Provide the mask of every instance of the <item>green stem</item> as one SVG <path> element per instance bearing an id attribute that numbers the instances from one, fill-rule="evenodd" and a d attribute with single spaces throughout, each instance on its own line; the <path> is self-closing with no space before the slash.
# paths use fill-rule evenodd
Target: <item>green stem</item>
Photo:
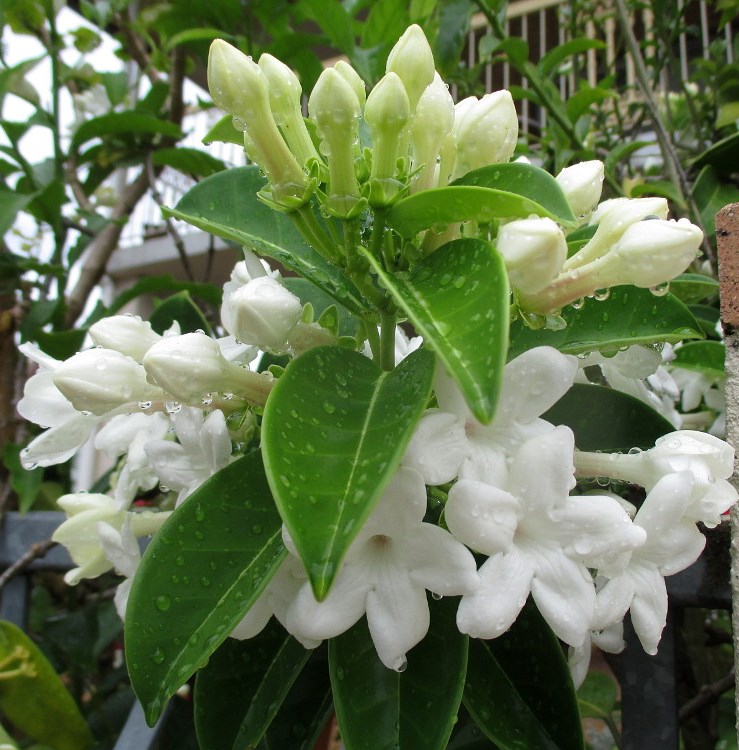
<path id="1" fill-rule="evenodd" d="M 296 211 L 293 211 L 287 214 L 305 239 L 324 259 L 335 265 L 342 265 L 342 259 L 339 253 L 333 244 L 331 239 L 319 224 L 309 206 L 304 206 Z"/>
<path id="2" fill-rule="evenodd" d="M 390 371 L 395 367 L 395 345 L 396 311 L 393 306 L 392 311 L 381 311 L 381 352 L 380 365 L 383 370 Z"/>
<path id="3" fill-rule="evenodd" d="M 371 321 L 365 321 L 364 324 L 365 334 L 370 346 L 373 357 L 373 361 L 380 366 L 381 360 L 381 340 L 376 326 Z"/>

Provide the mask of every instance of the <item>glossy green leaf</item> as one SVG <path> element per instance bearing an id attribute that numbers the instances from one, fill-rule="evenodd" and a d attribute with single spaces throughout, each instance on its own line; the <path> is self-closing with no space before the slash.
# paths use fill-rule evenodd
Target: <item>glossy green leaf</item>
<path id="1" fill-rule="evenodd" d="M 672 366 L 703 373 L 712 377 L 721 378 L 725 377 L 725 346 L 723 342 L 717 341 L 703 341 L 701 342 L 689 342 L 675 350 L 675 359 L 671 362 Z"/>
<path id="2" fill-rule="evenodd" d="M 44 477 L 45 470 L 42 466 L 29 470 L 22 466 L 20 459 L 21 446 L 14 443 L 9 442 L 4 444 L 0 450 L 3 464 L 8 474 L 11 486 L 18 498 L 18 508 L 21 513 L 27 512 L 33 505 L 40 492 Z"/>
<path id="3" fill-rule="evenodd" d="M 335 706 L 341 735 L 347 750 L 444 750 L 455 722 L 463 691 L 467 658 L 467 637 L 459 633 L 455 619 L 458 599 L 452 598 L 432 603 L 430 629 L 424 640 L 407 654 L 407 669 L 400 673 L 385 667 L 378 657 L 364 617 L 353 628 L 329 642 L 329 658 Z"/>
<path id="4" fill-rule="evenodd" d="M 545 76 L 556 73 L 558 68 L 567 58 L 592 49 L 604 49 L 607 45 L 602 40 L 579 37 L 568 41 L 555 47 L 540 59 L 536 66 L 541 74 Z"/>
<path id="5" fill-rule="evenodd" d="M 305 665 L 311 653 L 292 637 L 273 619 L 262 632 L 253 638 L 242 641 L 227 639 L 211 657 L 207 665 L 198 673 L 195 690 L 195 723 L 200 750 L 230 750 L 234 747 L 238 748 L 256 746 L 280 707 L 293 682 Z"/>
<path id="6" fill-rule="evenodd" d="M 562 316 L 568 324 L 564 329 L 555 331 L 546 329 L 532 330 L 516 320 L 511 327 L 510 360 L 534 346 L 545 345 L 552 346 L 566 353 L 575 354 L 599 350 L 614 350 L 626 346 L 659 342 L 675 343 L 682 340 L 704 338 L 703 333 L 687 307 L 672 295 L 657 297 L 647 290 L 629 286 L 614 287 L 606 300 L 587 299 L 581 309 L 568 307 L 563 310 Z"/>
<path id="7" fill-rule="evenodd" d="M 533 215 L 552 218 L 564 224 L 574 224 L 572 212 L 555 180 L 543 170 L 531 165 L 505 164 L 474 170 L 448 186 L 422 191 L 400 200 L 387 213 L 387 223 L 403 237 L 412 237 L 422 230 L 470 220 L 485 224 L 498 219 L 524 218 Z"/>
<path id="8" fill-rule="evenodd" d="M 328 667 L 328 646 L 324 643 L 312 652 L 307 663 L 293 684 L 259 746 L 260 750 L 314 750 L 317 741 L 333 712 L 333 700 Z"/>
<path id="9" fill-rule="evenodd" d="M 281 521 L 272 500 L 259 453 L 253 452 L 232 463 L 205 482 L 165 523 L 146 550 L 133 582 L 126 615 L 126 654 L 132 685 L 144 708 L 147 719 L 152 725 L 160 714 L 167 699 L 200 667 L 231 632 L 267 584 L 286 554 L 281 538 Z"/>
<path id="10" fill-rule="evenodd" d="M 717 327 L 720 319 L 720 310 L 716 307 L 700 304 L 693 304 L 688 307 L 699 324 L 706 337 L 710 339 L 720 339 Z"/>
<path id="11" fill-rule="evenodd" d="M 471 238 L 450 242 L 426 258 L 409 274 L 388 274 L 370 254 L 366 254 L 385 286 L 422 335 L 427 345 L 433 348 L 459 385 L 472 412 L 482 423 L 489 423 L 493 417 L 506 357 L 509 320 L 509 295 L 508 278 L 502 258 L 487 241 Z"/>
<path id="12" fill-rule="evenodd" d="M 233 40 L 233 35 L 226 33 L 223 29 L 209 28 L 200 28 L 186 29 L 175 34 L 167 40 L 164 48 L 168 53 L 177 46 L 191 42 L 208 41 L 215 39 L 224 39 L 228 41 Z"/>
<path id="13" fill-rule="evenodd" d="M 19 211 L 23 210 L 33 198 L 34 194 L 21 194 L 0 186 L 0 234 L 5 234 L 13 224 Z"/>
<path id="14" fill-rule="evenodd" d="M 214 142 L 220 142 L 229 143 L 243 147 L 244 143 L 244 135 L 242 131 L 236 129 L 233 125 L 233 117 L 230 115 L 225 115 L 214 125 L 202 139 L 203 144 L 208 145 Z"/>
<path id="15" fill-rule="evenodd" d="M 144 112 L 126 111 L 106 114 L 83 122 L 73 135 L 70 149 L 76 151 L 84 143 L 94 138 L 104 138 L 108 136 L 120 136 L 127 137 L 144 135 L 148 136 L 161 135 L 177 139 L 183 136 L 180 129 L 176 124 L 170 121 L 160 119 L 151 114 Z"/>
<path id="16" fill-rule="evenodd" d="M 516 195 L 533 201 L 549 213 L 540 215 L 548 215 L 564 225 L 574 225 L 575 219 L 568 201 L 557 181 L 546 171 L 531 164 L 514 162 L 505 164 L 487 166 L 469 172 L 451 184 L 485 187 Z"/>
<path id="17" fill-rule="evenodd" d="M 583 748 L 582 730 L 573 686 L 560 643 L 529 599 L 512 628 L 500 637 L 490 640 L 471 639 L 464 699 L 465 706 L 481 729 L 502 750 L 578 750 Z"/>
<path id="18" fill-rule="evenodd" d="M 226 170 L 199 182 L 182 198 L 174 209 L 163 209 L 165 214 L 188 222 L 199 228 L 244 246 L 255 252 L 275 259 L 301 276 L 309 280 L 352 311 L 362 311 L 363 305 L 359 292 L 344 277 L 339 270 L 327 262 L 306 243 L 285 214 L 272 210 L 258 199 L 257 194 L 265 184 L 256 166 Z"/>
<path id="19" fill-rule="evenodd" d="M 202 312 L 195 303 L 186 289 L 158 303 L 153 312 L 149 317 L 149 321 L 154 331 L 161 334 L 168 330 L 176 321 L 179 325 L 181 333 L 189 333 L 199 330 L 210 332 L 210 327 Z"/>
<path id="20" fill-rule="evenodd" d="M 0 710 L 6 719 L 31 739 L 49 746 L 55 750 L 84 750 L 93 746 L 94 740 L 86 723 L 74 701 L 52 666 L 36 645 L 18 627 L 8 622 L 0 622 L 0 659 L 3 663 L 3 671 L 9 672 L 20 668 L 25 664 L 28 672 L 9 678 L 0 679 Z"/>
<path id="21" fill-rule="evenodd" d="M 152 155 L 152 161 L 155 166 L 168 166 L 185 174 L 201 177 L 206 177 L 226 169 L 224 162 L 198 149 L 180 147 L 176 148 L 157 149 Z"/>
<path id="22" fill-rule="evenodd" d="M 717 280 L 712 277 L 701 274 L 691 273 L 685 273 L 670 281 L 670 292 L 687 305 L 700 302 L 718 295 L 719 291 L 719 284 Z"/>
<path id="23" fill-rule="evenodd" d="M 734 171 L 739 160 L 739 132 L 735 132 L 719 141 L 713 144 L 694 161 L 693 166 L 700 167 L 711 165 L 721 174 L 728 174 Z"/>
<path id="24" fill-rule="evenodd" d="M 701 170 L 693 185 L 692 193 L 701 215 L 702 222 L 708 235 L 715 234 L 715 214 L 727 204 L 739 202 L 739 187 L 726 180 L 722 180 L 718 170 L 713 165 L 706 165 Z"/>
<path id="25" fill-rule="evenodd" d="M 399 463 L 414 427 L 430 397 L 434 368 L 434 357 L 427 349 L 414 352 L 391 372 L 382 371 L 366 356 L 338 347 L 318 347 L 293 360 L 275 386 L 267 402 L 262 427 L 262 447 L 267 475 L 280 512 L 304 563 L 317 599 L 325 598 L 346 551 L 372 510 Z"/>
<path id="26" fill-rule="evenodd" d="M 590 110 L 591 106 L 616 96 L 616 91 L 599 87 L 586 86 L 568 97 L 566 107 L 567 115 L 573 123 Z"/>
<path id="27" fill-rule="evenodd" d="M 606 673 L 595 671 L 590 671 L 581 686 L 577 691 L 577 698 L 581 716 L 585 718 L 601 718 L 608 717 L 616 708 L 618 697 L 618 685 L 614 677 Z"/>
<path id="28" fill-rule="evenodd" d="M 674 426 L 664 417 L 645 403 L 621 391 L 594 384 L 576 384 L 542 417 L 555 425 L 566 425 L 574 431 L 576 448 L 585 451 L 626 452 L 635 447 L 646 449 L 653 447 L 657 438 L 675 430 Z"/>

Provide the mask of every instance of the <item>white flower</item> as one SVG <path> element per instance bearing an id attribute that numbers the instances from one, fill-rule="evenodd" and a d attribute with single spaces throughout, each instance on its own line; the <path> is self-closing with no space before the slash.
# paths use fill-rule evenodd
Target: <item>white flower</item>
<path id="1" fill-rule="evenodd" d="M 127 516 L 121 526 L 117 527 L 102 521 L 97 523 L 97 531 L 102 552 L 118 574 L 123 576 L 127 579 L 118 586 L 113 600 L 120 619 L 125 621 L 125 612 L 133 578 L 141 559 L 141 554 L 138 541 L 132 529 L 131 517 Z"/>
<path id="2" fill-rule="evenodd" d="M 287 629 L 287 610 L 297 594 L 308 578 L 300 559 L 289 553 L 262 593 L 230 635 L 230 637 L 240 640 L 252 638 L 262 631 L 273 614 L 280 623 Z M 308 649 L 317 647 L 321 641 L 305 637 L 299 632 L 290 633 L 295 637 Z"/>
<path id="3" fill-rule="evenodd" d="M 648 654 L 656 654 L 658 645 L 666 620 L 668 601 L 664 578 L 688 567 L 699 557 L 705 545 L 705 538 L 687 516 L 694 480 L 689 471 L 665 475 L 652 489 L 633 521 L 647 532 L 646 544 L 633 552 L 627 568 L 619 575 L 608 581 L 598 593 L 593 628 L 599 630 L 621 620 L 630 608 L 632 625 L 644 649 Z"/>
<path id="4" fill-rule="evenodd" d="M 150 346 L 161 338 L 152 328 L 150 323 L 137 316 L 127 315 L 117 315 L 104 318 L 92 325 L 89 330 L 90 336 L 95 344 L 100 347 L 117 351 L 130 357 L 140 363 Z"/>
<path id="5" fill-rule="evenodd" d="M 567 198 L 573 213 L 580 223 L 588 220 L 596 207 L 600 199 L 604 177 L 604 165 L 602 161 L 592 160 L 573 165 L 565 168 L 557 175 L 556 180 Z"/>
<path id="6" fill-rule="evenodd" d="M 178 491 L 178 505 L 210 477 L 230 462 L 231 454 L 231 442 L 223 413 L 219 410 L 214 410 L 205 418 L 201 409 L 183 406 L 173 417 L 174 430 L 179 443 L 166 440 L 149 440 L 143 447 L 152 468 L 162 484 L 173 490 Z"/>
<path id="7" fill-rule="evenodd" d="M 501 635 L 512 625 L 530 593 L 542 615 L 559 638 L 574 646 L 582 644 L 590 627 L 595 603 L 595 590 L 588 568 L 612 563 L 643 543 L 645 534 L 635 527 L 617 501 L 607 496 L 570 497 L 568 493 L 574 485 L 574 436 L 569 428 L 561 426 L 526 441 L 515 454 L 505 488 L 490 487 L 478 482 L 462 479 L 451 488 L 445 511 L 445 520 L 454 536 L 477 550 L 490 556 L 480 569 L 481 584 L 477 591 L 463 596 L 457 616 L 459 630 L 474 637 L 491 638 Z"/>
<path id="8" fill-rule="evenodd" d="M 434 80 L 435 68 L 432 50 L 421 27 L 416 24 L 409 26 L 393 47 L 388 56 L 386 66 L 386 73 L 393 72 L 399 76 L 406 90 L 410 104 L 411 113 L 414 111 L 419 100 L 426 88 Z"/>
<path id="9" fill-rule="evenodd" d="M 78 567 L 67 572 L 63 578 L 69 585 L 76 585 L 82 578 L 95 578 L 120 563 L 123 573 L 130 568 L 115 553 L 108 557 L 100 533 L 101 528 L 108 541 L 112 532 L 119 533 L 127 522 L 131 531 L 136 537 L 154 534 L 169 516 L 169 512 L 146 511 L 140 512 L 128 512 L 120 510 L 114 499 L 104 494 L 90 493 L 76 493 L 63 496 L 56 501 L 69 517 L 53 533 L 52 540 L 64 545 Z M 124 548 L 130 551 L 130 545 L 127 541 Z"/>
<path id="10" fill-rule="evenodd" d="M 422 522 L 426 508 L 426 490 L 420 475 L 411 469 L 401 468 L 393 479 L 372 515 L 352 544 L 327 598 L 322 603 L 315 600 L 309 583 L 304 583 L 287 612 L 287 629 L 317 640 L 334 637 L 347 630 L 366 613 L 370 632 L 380 659 L 388 668 L 403 669 L 406 652 L 423 639 L 430 625 L 426 589 L 440 595 L 457 595 L 473 591 L 479 583 L 474 560 L 470 552 L 447 532 L 437 526 Z M 286 544 L 295 551 L 292 542 L 287 536 Z"/>
<path id="11" fill-rule="evenodd" d="M 535 217 L 508 222 L 500 228 L 496 241 L 496 246 L 504 260 L 511 285 L 525 293 L 532 294 L 537 292 L 548 284 L 558 275 L 567 256 L 567 243 L 563 232 L 555 222 L 548 218 Z"/>
<path id="12" fill-rule="evenodd" d="M 581 646 L 577 647 L 570 646 L 568 650 L 568 666 L 570 670 L 574 686 L 576 690 L 582 685 L 588 673 L 593 645 L 605 652 L 615 654 L 620 653 L 625 647 L 625 642 L 623 636 L 623 622 L 619 621 L 602 630 L 591 631 Z"/>
<path id="13" fill-rule="evenodd" d="M 276 350 L 283 350 L 290 334 L 298 323 L 302 314 L 302 304 L 298 298 L 273 278 L 263 276 L 252 280 L 229 295 L 224 301 L 224 306 L 227 310 L 227 318 L 231 324 L 229 331 L 240 341 L 247 344 L 253 344 L 265 349 Z"/>
<path id="14" fill-rule="evenodd" d="M 163 395 L 161 390 L 147 382 L 145 369 L 131 357 L 111 349 L 95 348 L 79 352 L 57 366 L 53 373 L 53 379 L 56 386 L 78 411 L 91 413 L 101 416 L 129 403 L 152 401 L 161 399 Z"/>
<path id="15" fill-rule="evenodd" d="M 29 378 L 24 385 L 24 394 L 17 405 L 18 413 L 25 419 L 48 429 L 32 440 L 30 444 L 21 451 L 20 458 L 24 468 L 31 469 L 37 466 L 47 466 L 64 462 L 71 458 L 90 437 L 102 418 L 80 413 L 59 390 L 53 381 L 54 371 L 61 363 L 45 354 L 32 344 L 27 343 L 20 346 L 19 350 L 26 356 L 40 365 L 39 371 Z"/>
<path id="16" fill-rule="evenodd" d="M 427 412 L 421 420 L 404 456 L 403 463 L 419 471 L 428 485 L 444 484 L 458 476 L 475 479 L 496 486 L 502 486 L 505 480 L 507 458 L 529 437 L 553 429 L 552 425 L 539 418 L 570 389 L 577 369 L 577 360 L 550 347 L 537 347 L 526 352 L 506 365 L 495 417 L 490 425 L 482 425 L 472 415 L 455 383 L 440 367 L 437 371 L 435 388 L 439 409 Z"/>
<path id="17" fill-rule="evenodd" d="M 125 461 L 114 482 L 114 497 L 120 509 L 128 508 L 140 489 L 146 491 L 150 490 L 158 483 L 158 476 L 151 470 L 145 450 L 147 443 L 152 440 L 163 439 L 170 427 L 170 419 L 165 415 L 159 412 L 151 414 L 140 413 L 114 416 L 97 434 L 94 443 L 96 448 L 105 451 L 112 459 L 126 453 Z"/>
<path id="18" fill-rule="evenodd" d="M 506 89 L 487 94 L 468 108 L 458 126 L 455 126 L 457 150 L 457 160 L 454 174 L 460 176 L 479 167 L 507 162 L 513 154 L 518 138 L 518 118 L 511 94 Z"/>

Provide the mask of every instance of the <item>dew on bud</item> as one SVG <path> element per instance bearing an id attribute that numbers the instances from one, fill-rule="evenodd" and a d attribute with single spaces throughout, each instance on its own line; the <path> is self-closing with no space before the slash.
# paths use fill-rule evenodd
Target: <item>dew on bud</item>
<path id="1" fill-rule="evenodd" d="M 399 673 L 406 671 L 407 667 L 407 660 L 405 657 L 401 657 L 395 661 L 392 666 L 393 670 Z"/>
<path id="2" fill-rule="evenodd" d="M 604 289 L 597 290 L 592 294 L 593 298 L 597 301 L 603 301 L 607 300 L 610 295 L 610 289 L 606 288 Z"/>
<path id="3" fill-rule="evenodd" d="M 584 298 L 580 298 L 576 300 L 575 300 L 570 303 L 570 307 L 571 307 L 576 310 L 579 310 L 583 308 L 585 304 L 585 300 Z"/>
<path id="4" fill-rule="evenodd" d="M 669 282 L 665 282 L 649 288 L 649 290 L 653 296 L 660 297 L 665 296 L 670 290 L 670 286 Z"/>

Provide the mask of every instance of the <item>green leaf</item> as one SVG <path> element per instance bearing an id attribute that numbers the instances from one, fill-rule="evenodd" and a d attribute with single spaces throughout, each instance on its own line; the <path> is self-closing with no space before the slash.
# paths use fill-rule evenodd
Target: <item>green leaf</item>
<path id="1" fill-rule="evenodd" d="M 161 334 L 170 328 L 175 321 L 179 323 L 181 333 L 191 333 L 199 330 L 209 332 L 210 327 L 202 312 L 194 302 L 188 290 L 184 290 L 158 303 L 149 318 L 153 330 Z"/>
<path id="2" fill-rule="evenodd" d="M 244 143 L 244 133 L 233 126 L 233 117 L 230 115 L 225 115 L 214 125 L 202 139 L 203 145 L 208 145 L 214 142 L 218 142 L 231 143 L 243 147 Z"/>
<path id="3" fill-rule="evenodd" d="M 616 707 L 618 686 L 614 678 L 610 675 L 602 672 L 590 671 L 581 686 L 577 691 L 577 698 L 581 716 L 585 718 L 607 718 Z"/>
<path id="4" fill-rule="evenodd" d="M 93 746 L 94 740 L 76 704 L 49 662 L 39 649 L 19 628 L 8 622 L 0 622 L 0 658 L 4 663 L 3 671 L 9 671 L 19 668 L 24 664 L 34 675 L 20 674 L 9 679 L 0 679 L 0 709 L 6 719 L 30 738 L 58 750 L 84 750 Z M 18 656 L 13 658 L 16 649 Z"/>
<path id="5" fill-rule="evenodd" d="M 195 690 L 195 723 L 199 746 L 203 750 L 231 750 L 233 746 L 239 748 L 256 746 L 280 707 L 293 682 L 302 670 L 311 654 L 273 619 L 262 632 L 252 638 L 242 641 L 227 639 L 211 657 L 206 667 L 198 673 Z"/>
<path id="6" fill-rule="evenodd" d="M 41 349 L 48 354 L 56 359 L 65 360 L 81 350 L 87 333 L 87 327 L 78 327 L 73 329 L 62 331 L 55 331 L 47 332 L 39 329 L 35 334 L 34 338 Z"/>
<path id="7" fill-rule="evenodd" d="M 692 193 L 700 211 L 702 221 L 707 233 L 712 236 L 715 232 L 715 214 L 726 205 L 730 203 L 739 202 L 739 188 L 730 182 L 721 180 L 718 169 L 710 165 L 706 165 L 701 170 L 693 185 Z"/>
<path id="8" fill-rule="evenodd" d="M 502 258 L 487 241 L 471 238 L 450 242 L 426 258 L 409 275 L 389 274 L 367 253 L 369 259 L 384 285 L 424 337 L 425 342 L 435 350 L 451 375 L 459 385 L 472 412 L 482 423 L 490 423 L 494 413 L 506 358 L 509 320 L 509 295 L 508 278 Z"/>
<path id="9" fill-rule="evenodd" d="M 606 174 L 613 176 L 616 180 L 616 169 L 619 164 L 627 159 L 630 155 L 644 147 L 651 145 L 649 141 L 633 141 L 618 144 L 614 148 L 610 150 L 604 161 L 604 167 Z"/>
<path id="10" fill-rule="evenodd" d="M 322 645 L 312 652 L 307 664 L 295 681 L 270 726 L 260 746 L 264 750 L 314 750 L 319 737 L 326 724 L 333 712 L 333 704 L 328 665 L 328 645 Z"/>
<path id="11" fill-rule="evenodd" d="M 568 201 L 556 179 L 544 170 L 531 164 L 513 162 L 505 164 L 487 166 L 471 171 L 454 181 L 452 185 L 466 185 L 489 188 L 531 199 L 548 212 L 548 215 L 564 225 L 574 225 L 576 221 Z"/>
<path id="12" fill-rule="evenodd" d="M 552 176 L 533 165 L 511 163 L 486 167 L 472 171 L 448 186 L 419 192 L 399 201 L 387 213 L 387 223 L 404 237 L 411 237 L 425 229 L 462 221 L 474 220 L 485 224 L 497 219 L 522 218 L 532 214 L 551 218 L 565 225 L 575 224 L 575 219 L 561 189 Z"/>
<path id="13" fill-rule="evenodd" d="M 710 276 L 694 273 L 684 273 L 670 281 L 670 292 L 685 304 L 688 305 L 700 302 L 718 295 L 719 291 L 719 284 L 717 280 Z"/>
<path id="14" fill-rule="evenodd" d="M 170 275 L 145 277 L 117 296 L 113 301 L 110 306 L 106 308 L 102 306 L 94 310 L 84 323 L 88 326 L 105 316 L 114 314 L 130 301 L 146 294 L 158 294 L 164 292 L 175 292 L 188 291 L 193 297 L 197 297 L 214 306 L 221 307 L 222 289 L 210 283 L 184 282 L 176 280 Z"/>
<path id="15" fill-rule="evenodd" d="M 348 631 L 329 642 L 329 658 L 335 706 L 342 738 L 350 750 L 444 750 L 455 722 L 462 695 L 467 659 L 467 637 L 459 633 L 455 620 L 458 599 L 452 598 L 432 603 L 430 629 L 424 640 L 411 650 L 407 657 L 407 668 L 401 673 L 386 668 L 378 658 L 365 618 Z"/>
<path id="16" fill-rule="evenodd" d="M 152 161 L 155 166 L 169 166 L 185 174 L 201 177 L 207 177 L 227 168 L 225 163 L 198 149 L 180 147 L 176 148 L 157 149 L 152 156 Z"/>
<path id="17" fill-rule="evenodd" d="M 675 358 L 671 361 L 672 366 L 702 373 L 717 378 L 725 378 L 725 346 L 723 342 L 717 341 L 688 342 L 675 350 Z"/>
<path id="18" fill-rule="evenodd" d="M 182 198 L 174 209 L 163 209 L 164 213 L 188 222 L 206 231 L 245 246 L 255 252 L 275 259 L 301 276 L 308 279 L 353 312 L 362 312 L 363 306 L 358 290 L 346 280 L 341 272 L 318 255 L 303 239 L 286 215 L 268 208 L 256 197 L 265 184 L 256 165 L 226 170 L 203 180 L 195 186 Z"/>
<path id="19" fill-rule="evenodd" d="M 332 45 L 345 54 L 351 56 L 355 46 L 351 18 L 348 14 L 339 0 L 303 0 L 302 6 L 319 26 Z"/>
<path id="20" fill-rule="evenodd" d="M 560 66 L 567 58 L 591 49 L 604 49 L 608 46 L 604 42 L 600 40 L 581 37 L 566 42 L 555 47 L 540 59 L 536 66 L 543 77 L 557 72 Z"/>
<path id="21" fill-rule="evenodd" d="M 629 286 L 613 287 L 606 300 L 587 299 L 581 309 L 565 308 L 561 315 L 568 324 L 564 329 L 555 331 L 546 329 L 532 330 L 516 320 L 511 326 L 510 360 L 534 346 L 546 345 L 552 346 L 565 353 L 576 354 L 599 350 L 616 350 L 625 346 L 663 342 L 677 343 L 687 338 L 705 338 L 688 308 L 671 294 L 658 298 L 648 290 Z"/>
<path id="22" fill-rule="evenodd" d="M 475 4 L 469 0 L 446 0 L 438 6 L 438 31 L 432 46 L 437 69 L 442 77 L 447 77 L 451 74 L 458 72 L 462 51 L 468 37 L 470 19 L 476 8 Z"/>
<path id="23" fill-rule="evenodd" d="M 692 304 L 688 308 L 699 324 L 706 337 L 712 339 L 720 339 L 717 329 L 717 325 L 719 325 L 720 313 L 719 309 L 710 305 L 698 304 Z"/>
<path id="24" fill-rule="evenodd" d="M 635 447 L 646 449 L 653 447 L 656 439 L 675 430 L 674 426 L 659 413 L 643 402 L 621 391 L 598 385 L 577 383 L 542 417 L 554 425 L 566 425 L 574 431 L 576 448 L 583 451 L 626 452 Z M 594 414 L 598 415 L 598 419 L 593 419 Z"/>
<path id="25" fill-rule="evenodd" d="M 126 615 L 126 654 L 132 685 L 144 708 L 148 723 L 154 724 L 166 701 L 208 658 L 225 639 L 260 595 L 286 554 L 281 538 L 281 520 L 275 508 L 264 473 L 260 454 L 255 451 L 230 464 L 208 480 L 180 506 L 166 522 L 147 548 L 133 582 Z"/>
<path id="26" fill-rule="evenodd" d="M 575 750 L 583 748 L 583 736 L 574 690 L 567 665 L 559 643 L 530 598 L 511 629 L 500 637 L 490 640 L 470 639 L 467 678 L 463 702 L 478 725 L 500 750 Z"/>
<path id="27" fill-rule="evenodd" d="M 650 181 L 635 185 L 631 188 L 630 197 L 634 198 L 648 196 L 654 196 L 663 197 L 679 206 L 684 207 L 685 202 L 681 194 L 674 184 L 667 180 L 648 180 Z"/>
<path id="28" fill-rule="evenodd" d="M 391 372 L 382 371 L 366 356 L 338 347 L 318 347 L 293 360 L 275 386 L 266 405 L 262 427 L 262 446 L 266 471 L 280 512 L 304 563 L 317 599 L 325 598 L 346 551 L 372 510 L 399 463 L 414 427 L 430 397 L 434 368 L 434 357 L 427 349 L 414 352 Z"/>
<path id="29" fill-rule="evenodd" d="M 739 164 L 739 132 L 735 132 L 712 145 L 705 151 L 693 162 L 693 166 L 700 167 L 711 165 L 720 174 L 725 175 L 735 171 L 737 162 Z"/>
<path id="30" fill-rule="evenodd" d="M 587 87 L 576 92 L 569 97 L 567 101 L 566 108 L 568 118 L 574 123 L 583 115 L 586 114 L 592 105 L 614 97 L 616 93 L 614 90 L 597 87 Z"/>
<path id="31" fill-rule="evenodd" d="M 20 457 L 21 446 L 14 443 L 6 443 L 2 449 L 2 461 L 10 476 L 11 487 L 18 496 L 18 508 L 21 513 L 27 512 L 32 506 L 40 491 L 44 475 L 44 469 L 40 467 L 30 470 L 25 469 L 21 464 Z"/>
<path id="32" fill-rule="evenodd" d="M 376 0 L 371 7 L 368 15 L 362 26 L 361 45 L 364 49 L 380 46 L 390 47 L 405 31 L 409 24 L 408 6 L 404 3 L 399 3 L 395 0 Z"/>
<path id="33" fill-rule="evenodd" d="M 133 135 L 161 135 L 178 139 L 182 137 L 182 133 L 177 125 L 169 121 L 159 119 L 151 114 L 143 112 L 127 111 L 107 114 L 83 122 L 74 133 L 70 147 L 71 151 L 77 151 L 82 144 L 94 138 L 103 138 L 107 136 L 116 135 L 129 137 Z"/>
<path id="34" fill-rule="evenodd" d="M 222 29 L 208 28 L 191 28 L 175 34 L 167 40 L 164 49 L 167 53 L 179 45 L 195 41 L 207 41 L 219 38 L 229 41 L 234 39 L 233 35 L 226 33 Z"/>
<path id="35" fill-rule="evenodd" d="M 19 211 L 23 210 L 34 198 L 34 194 L 20 194 L 16 192 L 0 186 L 0 234 L 5 234 L 13 224 Z"/>
<path id="36" fill-rule="evenodd" d="M 522 38 L 512 36 L 504 39 L 495 47 L 495 53 L 503 52 L 514 66 L 522 66 L 528 61 L 530 54 L 529 44 Z"/>

